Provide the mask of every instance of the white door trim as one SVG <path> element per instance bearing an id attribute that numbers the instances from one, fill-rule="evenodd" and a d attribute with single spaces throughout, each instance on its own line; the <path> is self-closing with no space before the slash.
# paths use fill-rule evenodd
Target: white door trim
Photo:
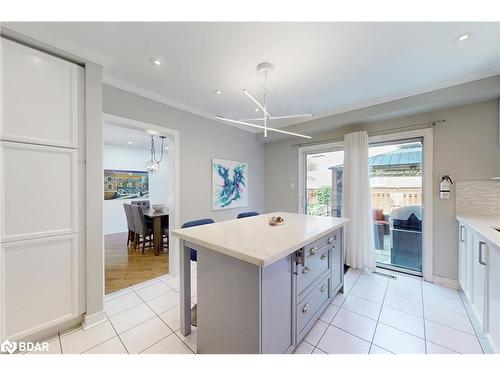
<path id="1" fill-rule="evenodd" d="M 304 172 L 305 163 L 305 159 L 308 154 L 312 153 L 329 152 L 338 149 L 343 149 L 343 141 L 338 141 L 340 142 L 335 142 L 315 145 L 302 147 L 298 148 L 298 206 L 297 213 L 305 213 L 306 185 L 306 176 Z"/>
<path id="2" fill-rule="evenodd" d="M 180 142 L 180 136 L 179 131 L 153 124 L 130 119 L 106 113 L 103 113 L 103 122 L 110 122 L 117 125 L 132 128 L 144 130 L 151 130 L 163 135 L 171 136 L 174 140 L 173 145 L 174 153 L 173 164 L 170 169 L 170 181 L 173 181 L 172 191 L 174 196 L 172 209 L 173 213 L 170 217 L 169 225 L 171 230 L 180 226 L 180 152 L 179 148 Z M 169 273 L 175 276 L 179 271 L 179 238 L 169 235 Z"/>
<path id="3" fill-rule="evenodd" d="M 423 208 L 423 218 L 422 245 L 422 255 L 423 259 L 422 270 L 424 280 L 433 282 L 433 198 L 434 194 L 433 173 L 433 128 L 422 129 L 381 135 L 369 136 L 369 143 L 401 140 L 407 138 L 412 138 L 423 137 L 423 183 L 422 190 Z M 304 203 L 305 197 L 306 183 L 304 170 L 305 164 L 305 158 L 307 154 L 325 151 L 331 151 L 336 148 L 343 148 L 343 141 L 322 144 L 316 145 L 298 148 L 298 213 L 304 213 L 305 206 Z"/>

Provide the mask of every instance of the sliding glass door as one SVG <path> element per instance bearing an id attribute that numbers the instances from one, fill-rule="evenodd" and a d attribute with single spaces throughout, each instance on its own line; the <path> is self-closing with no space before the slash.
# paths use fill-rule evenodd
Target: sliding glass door
<path id="1" fill-rule="evenodd" d="M 373 143 L 369 144 L 369 163 L 370 183 L 372 202 L 373 228 L 375 241 L 374 248 L 377 266 L 419 275 L 422 275 L 422 239 L 423 217 L 422 213 L 423 163 L 423 138 L 410 138 Z M 310 215 L 341 217 L 342 187 L 344 160 L 344 152 L 340 143 L 336 146 L 325 149 L 304 152 L 304 178 L 303 185 L 304 212 Z"/>
<path id="2" fill-rule="evenodd" d="M 396 269 L 418 274 L 422 274 L 422 187 L 423 178 L 422 139 L 413 139 L 372 144 L 369 148 L 369 156 L 370 180 L 372 200 L 376 259 L 378 266 Z"/>

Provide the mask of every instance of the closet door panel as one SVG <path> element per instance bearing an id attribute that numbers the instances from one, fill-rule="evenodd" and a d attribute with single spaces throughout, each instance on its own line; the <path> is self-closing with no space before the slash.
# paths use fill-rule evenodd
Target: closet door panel
<path id="1" fill-rule="evenodd" d="M 3 331 L 6 337 L 13 339 L 20 338 L 42 330 L 55 324 L 77 316 L 79 312 L 79 294 L 78 240 L 78 235 L 50 237 L 42 239 L 5 243 L 1 245 L 0 255 L 2 268 L 2 301 Z"/>
<path id="2" fill-rule="evenodd" d="M 1 64 L 2 68 L 2 84 L 3 124 L 0 135 L 1 139 L 22 142 L 77 148 L 78 144 L 78 66 L 45 53 L 2 38 Z"/>
<path id="3" fill-rule="evenodd" d="M 62 148 L 7 142 L 0 142 L 1 154 L 1 177 L 2 202 L 1 207 L 2 221 L 1 242 L 20 240 L 73 233 L 78 232 L 78 181 L 78 169 L 77 150 Z"/>

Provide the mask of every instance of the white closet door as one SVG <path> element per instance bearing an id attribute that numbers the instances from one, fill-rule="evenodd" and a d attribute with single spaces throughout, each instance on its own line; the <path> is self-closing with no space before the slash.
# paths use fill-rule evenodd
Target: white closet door
<path id="1" fill-rule="evenodd" d="M 0 135 L 2 139 L 7 140 L 40 144 L 78 148 L 78 84 L 77 80 L 78 66 L 50 55 L 2 38 L 1 64 L 2 70 L 3 124 Z"/>
<path id="2" fill-rule="evenodd" d="M 37 238 L 74 233 L 78 231 L 78 218 L 77 214 L 78 206 L 78 169 L 77 150 L 73 149 L 26 144 L 2 141 L 1 147 L 2 173 L 1 185 L 2 197 L 2 232 L 1 241 L 4 242 Z"/>
<path id="3" fill-rule="evenodd" d="M 24 337 L 70 319 L 78 315 L 79 291 L 78 256 L 78 234 L 65 236 L 57 236 L 40 239 L 7 243 L 2 244 L 1 252 L 3 300 L 4 332 L 6 337 L 13 339 Z"/>
<path id="4" fill-rule="evenodd" d="M 0 274 L 0 339 L 22 339 L 78 317 L 83 311 L 84 277 L 84 253 L 83 238 L 80 234 L 84 217 L 82 186 L 85 176 L 82 171 L 84 159 L 83 149 L 79 145 L 79 133 L 83 134 L 83 68 L 70 62 L 2 38 L 2 126 L 0 133 Z"/>

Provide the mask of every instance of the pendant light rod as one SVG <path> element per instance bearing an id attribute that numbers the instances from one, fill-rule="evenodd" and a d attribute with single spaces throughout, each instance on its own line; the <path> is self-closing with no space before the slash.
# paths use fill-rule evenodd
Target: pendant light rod
<path id="1" fill-rule="evenodd" d="M 297 114 L 299 115 L 280 116 L 273 116 L 269 117 L 270 120 L 281 119 L 286 119 L 302 117 L 314 117 L 314 115 L 312 114 Z M 264 121 L 264 118 L 262 117 L 260 118 L 251 118 L 241 119 L 238 121 Z"/>
<path id="2" fill-rule="evenodd" d="M 265 127 L 264 132 L 264 138 L 267 138 L 268 134 L 268 129 L 267 124 L 268 116 L 270 116 L 267 111 L 267 90 L 264 86 L 264 127 Z M 267 79 L 267 73 L 266 71 L 265 78 L 264 85 Z"/>
<path id="3" fill-rule="evenodd" d="M 267 110 L 268 106 L 268 100 L 267 79 L 268 73 L 274 70 L 274 64 L 267 62 L 263 62 L 257 65 L 257 72 L 264 75 L 263 82 L 261 86 L 263 90 L 263 104 L 256 99 L 245 89 L 242 90 L 245 95 L 263 112 L 263 117 L 250 119 L 237 120 L 233 120 L 217 116 L 216 119 L 227 122 L 249 126 L 264 130 L 264 138 L 268 138 L 268 131 L 291 135 L 304 138 L 311 139 L 311 137 L 309 136 L 268 127 L 269 121 L 276 119 L 287 119 L 301 117 L 310 117 L 314 115 L 310 114 L 289 115 L 272 117 Z M 263 121 L 263 125 L 259 125 L 247 121 Z"/>
<path id="4" fill-rule="evenodd" d="M 227 122 L 249 126 L 260 129 L 265 129 L 265 127 L 264 126 L 250 123 L 236 120 L 233 120 L 217 116 L 216 119 Z M 270 131 L 279 133 L 284 134 L 291 135 L 303 138 L 309 139 L 313 138 L 311 136 L 290 132 L 278 129 L 268 127 L 267 130 Z"/>
<path id="5" fill-rule="evenodd" d="M 243 91 L 247 97 L 248 97 L 262 110 L 265 115 L 266 116 L 271 117 L 271 115 L 267 112 L 266 108 L 262 105 L 245 89 L 243 89 Z"/>

